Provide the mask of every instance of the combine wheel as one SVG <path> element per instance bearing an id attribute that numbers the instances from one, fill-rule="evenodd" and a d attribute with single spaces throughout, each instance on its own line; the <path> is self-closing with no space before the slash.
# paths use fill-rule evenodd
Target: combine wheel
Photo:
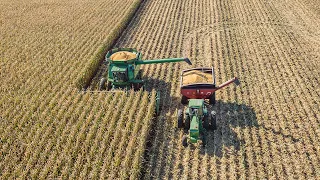
<path id="1" fill-rule="evenodd" d="M 140 80 L 142 79 L 142 71 L 140 69 L 136 78 Z"/>
<path id="2" fill-rule="evenodd" d="M 133 84 L 133 87 L 135 91 L 139 91 L 142 87 L 142 90 L 144 90 L 144 86 L 143 83 L 135 83 L 137 84 Z"/>
<path id="3" fill-rule="evenodd" d="M 178 112 L 178 120 L 177 118 L 178 124 L 178 128 L 182 128 L 183 126 L 183 114 L 181 109 L 179 109 Z"/>
<path id="4" fill-rule="evenodd" d="M 187 140 L 187 136 L 185 134 L 182 138 L 182 145 L 185 147 L 189 146 L 188 145 Z"/>
<path id="5" fill-rule="evenodd" d="M 105 90 L 105 88 L 106 78 L 101 78 L 99 85 L 99 89 L 100 91 Z"/>
<path id="6" fill-rule="evenodd" d="M 185 129 L 188 130 L 190 129 L 190 118 L 189 114 L 187 114 L 185 120 Z"/>
<path id="7" fill-rule="evenodd" d="M 204 117 L 203 126 L 206 130 L 207 129 L 209 128 L 209 124 L 208 115 L 206 115 Z"/>
<path id="8" fill-rule="evenodd" d="M 145 91 L 145 85 L 142 83 L 140 83 L 140 88 L 142 88 L 142 91 Z"/>
<path id="9" fill-rule="evenodd" d="M 211 113 L 211 124 L 210 128 L 213 130 L 216 130 L 217 129 L 216 118 L 216 113 L 217 112 L 213 111 Z"/>
<path id="10" fill-rule="evenodd" d="M 135 90 L 133 91 L 137 91 L 141 88 L 139 88 L 139 84 L 138 83 L 134 83 L 130 86 Z"/>
<path id="11" fill-rule="evenodd" d="M 107 89 L 108 91 L 112 89 L 111 81 L 110 83 L 108 80 L 107 85 Z"/>
<path id="12" fill-rule="evenodd" d="M 209 102 L 212 106 L 215 105 L 215 91 L 209 98 Z"/>
<path id="13" fill-rule="evenodd" d="M 183 95 L 181 99 L 181 103 L 185 105 L 188 104 L 188 98 L 187 97 Z"/>

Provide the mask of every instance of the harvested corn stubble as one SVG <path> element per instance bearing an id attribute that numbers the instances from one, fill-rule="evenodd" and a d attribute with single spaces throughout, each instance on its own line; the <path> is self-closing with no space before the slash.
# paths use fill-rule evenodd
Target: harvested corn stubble
<path id="1" fill-rule="evenodd" d="M 187 72 L 183 74 L 183 83 L 181 84 L 186 85 L 196 83 L 212 83 L 213 81 L 212 75 L 211 73 L 207 73 L 197 70 L 193 70 L 188 72 Z"/>
<path id="2" fill-rule="evenodd" d="M 138 56 L 134 53 L 126 51 L 120 51 L 118 52 L 117 52 L 111 55 L 110 58 L 111 60 L 120 61 L 118 60 L 124 61 L 133 59 L 137 57 Z"/>

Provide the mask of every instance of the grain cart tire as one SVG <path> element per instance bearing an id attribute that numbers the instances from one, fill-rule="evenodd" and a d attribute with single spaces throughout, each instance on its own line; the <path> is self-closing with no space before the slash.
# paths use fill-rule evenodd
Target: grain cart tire
<path id="1" fill-rule="evenodd" d="M 205 115 L 204 118 L 203 123 L 203 127 L 207 130 L 209 127 L 209 122 L 208 115 Z"/>
<path id="2" fill-rule="evenodd" d="M 181 109 L 179 109 L 178 112 L 178 119 L 177 117 L 178 128 L 182 128 L 183 126 L 183 113 Z"/>
<path id="3" fill-rule="evenodd" d="M 185 134 L 182 138 L 182 145 L 185 147 L 189 146 L 188 145 L 187 140 L 187 136 Z"/>
<path id="4" fill-rule="evenodd" d="M 99 89 L 100 91 L 105 90 L 105 88 L 106 78 L 101 78 L 99 85 Z"/>
<path id="5" fill-rule="evenodd" d="M 215 91 L 211 96 L 210 94 L 209 101 L 209 102 L 212 106 L 215 105 L 216 100 L 215 99 Z"/>
<path id="6" fill-rule="evenodd" d="M 190 118 L 189 114 L 187 114 L 185 120 L 185 129 L 188 130 L 190 129 Z"/>
<path id="7" fill-rule="evenodd" d="M 183 95 L 181 99 L 181 104 L 185 104 L 184 105 L 188 104 L 188 98 L 187 97 Z"/>
<path id="8" fill-rule="evenodd" d="M 215 130 L 217 129 L 216 118 L 216 112 L 215 111 L 211 111 L 211 122 L 210 129 Z"/>

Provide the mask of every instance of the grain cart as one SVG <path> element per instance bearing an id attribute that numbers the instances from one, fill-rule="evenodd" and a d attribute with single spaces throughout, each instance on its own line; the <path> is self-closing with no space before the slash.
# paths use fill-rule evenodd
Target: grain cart
<path id="1" fill-rule="evenodd" d="M 190 99 L 189 102 L 188 106 L 184 114 L 180 108 L 178 111 L 178 128 L 185 128 L 185 130 L 189 130 L 189 139 L 191 143 L 196 143 L 201 139 L 204 146 L 205 144 L 206 132 L 209 128 L 213 130 L 216 129 L 216 120 L 215 113 L 213 110 L 209 115 L 207 107 L 206 108 L 204 99 Z M 184 146 L 187 146 L 187 141 L 188 137 L 187 136 L 183 136 L 182 142 Z"/>
<path id="2" fill-rule="evenodd" d="M 99 89 L 102 90 L 106 88 L 108 90 L 120 88 L 123 89 L 128 89 L 133 88 L 137 90 L 144 87 L 144 80 L 141 79 L 141 74 L 140 65 L 145 64 L 167 63 L 168 62 L 178 62 L 185 61 L 190 65 L 192 64 L 188 58 L 174 58 L 164 59 L 146 60 L 142 60 L 142 54 L 136 50 L 131 48 L 118 48 L 110 50 L 107 54 L 105 58 L 107 62 L 108 66 L 108 70 L 107 77 L 104 77 L 100 80 Z"/>
<path id="3" fill-rule="evenodd" d="M 209 99 L 209 103 L 213 105 L 215 104 L 215 92 L 225 87 L 234 82 L 236 85 L 240 85 L 239 79 L 235 77 L 227 81 L 219 86 L 216 86 L 215 77 L 215 75 L 213 67 L 209 68 L 203 67 L 199 67 L 201 68 L 195 68 L 183 70 L 181 73 L 180 88 L 180 90 L 182 95 L 181 102 L 182 104 L 186 104 L 188 103 L 188 99 Z"/>

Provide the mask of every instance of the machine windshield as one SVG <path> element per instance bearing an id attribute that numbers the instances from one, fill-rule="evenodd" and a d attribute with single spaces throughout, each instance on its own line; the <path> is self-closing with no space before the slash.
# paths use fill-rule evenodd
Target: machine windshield
<path id="1" fill-rule="evenodd" d="M 124 82 L 128 81 L 127 72 L 128 71 L 115 71 L 117 72 L 113 72 L 113 76 L 114 82 Z"/>
<path id="2" fill-rule="evenodd" d="M 191 114 L 195 114 L 202 115 L 202 111 L 201 108 L 195 107 L 191 107 L 190 110 Z"/>

